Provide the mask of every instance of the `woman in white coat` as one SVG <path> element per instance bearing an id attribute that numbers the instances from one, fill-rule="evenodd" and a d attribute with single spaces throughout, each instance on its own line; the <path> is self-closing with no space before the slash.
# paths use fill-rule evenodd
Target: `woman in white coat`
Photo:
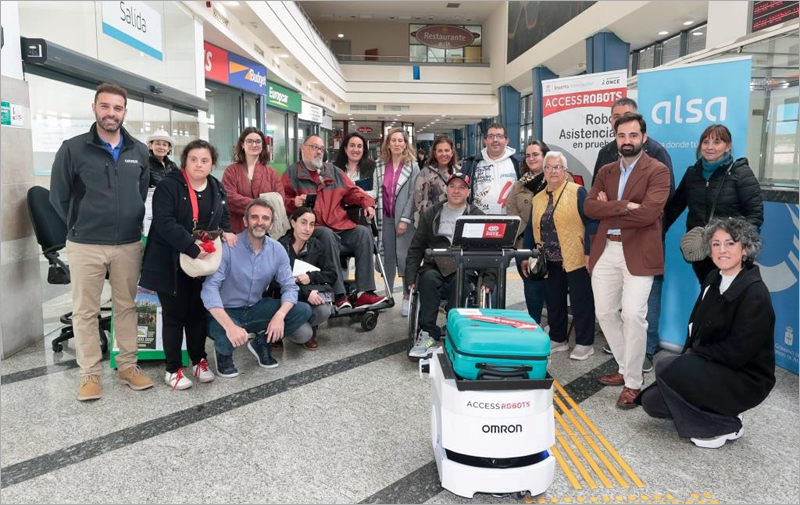
<path id="1" fill-rule="evenodd" d="M 393 291 L 395 274 L 404 277 L 406 254 L 415 231 L 413 221 L 414 203 L 413 186 L 419 169 L 414 151 L 410 145 L 408 135 L 403 129 L 393 128 L 386 134 L 374 172 L 375 182 L 373 186 L 377 191 L 376 215 L 378 220 L 379 242 L 389 286 Z M 401 313 L 405 317 L 408 313 L 408 302 L 407 281 L 403 278 L 403 292 L 404 300 Z"/>

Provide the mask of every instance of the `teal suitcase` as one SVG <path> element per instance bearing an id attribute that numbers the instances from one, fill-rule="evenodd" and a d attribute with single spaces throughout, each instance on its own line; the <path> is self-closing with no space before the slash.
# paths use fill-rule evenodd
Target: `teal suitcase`
<path id="1" fill-rule="evenodd" d="M 453 309 L 448 312 L 446 331 L 445 350 L 457 376 L 463 379 L 475 380 L 504 379 L 544 379 L 546 375 L 550 350 L 550 338 L 525 311 L 497 309 Z"/>

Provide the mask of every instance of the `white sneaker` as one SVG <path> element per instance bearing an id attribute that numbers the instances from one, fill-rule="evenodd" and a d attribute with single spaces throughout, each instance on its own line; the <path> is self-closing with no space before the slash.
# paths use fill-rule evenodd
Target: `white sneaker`
<path id="1" fill-rule="evenodd" d="M 576 345 L 569 357 L 570 359 L 582 361 L 587 359 L 594 354 L 593 346 L 589 345 Z"/>
<path id="2" fill-rule="evenodd" d="M 743 426 L 739 431 L 711 438 L 691 438 L 691 441 L 697 446 L 703 448 L 717 449 L 721 447 L 729 440 L 735 440 L 743 436 Z"/>
<path id="3" fill-rule="evenodd" d="M 199 382 L 204 383 L 212 382 L 215 377 L 214 373 L 210 369 L 207 361 L 204 357 L 198 364 L 193 366 L 193 373 L 194 377 L 198 379 Z"/>
<path id="4" fill-rule="evenodd" d="M 183 374 L 188 370 L 184 367 L 180 367 L 176 373 L 165 372 L 165 383 L 173 389 L 171 390 L 184 390 L 189 388 L 193 385 L 192 381 Z"/>
<path id="5" fill-rule="evenodd" d="M 402 303 L 401 312 L 401 316 L 404 317 L 408 317 L 409 313 L 410 303 L 409 299 L 403 299 Z"/>
<path id="6" fill-rule="evenodd" d="M 567 351 L 569 350 L 569 346 L 567 341 L 561 342 L 556 342 L 551 340 L 550 343 L 550 352 L 551 354 L 557 352 Z"/>
<path id="7" fill-rule="evenodd" d="M 408 354 L 409 357 L 420 358 L 426 358 L 434 352 L 436 346 L 436 342 L 425 330 L 420 330 L 420 331 L 414 345 Z"/>

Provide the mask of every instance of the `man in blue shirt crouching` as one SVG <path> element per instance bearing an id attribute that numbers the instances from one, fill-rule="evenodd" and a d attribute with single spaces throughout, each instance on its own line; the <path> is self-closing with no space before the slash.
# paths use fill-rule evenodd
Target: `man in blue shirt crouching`
<path id="1" fill-rule="evenodd" d="M 216 373 L 222 377 L 231 378 L 239 375 L 232 358 L 234 348 L 246 344 L 248 348 L 257 358 L 260 366 L 264 368 L 275 368 L 279 363 L 271 356 L 269 343 L 277 341 L 292 333 L 310 318 L 311 308 L 307 303 L 297 301 L 299 289 L 295 281 L 287 253 L 282 246 L 267 236 L 274 216 L 273 208 L 263 199 L 255 199 L 247 206 L 244 214 L 245 230 L 239 234 L 236 246 L 231 248 L 223 242 L 222 259 L 218 271 L 205 279 L 201 295 L 205 306 L 213 317 L 209 322 L 209 333 L 215 344 Z M 263 298 L 263 293 L 274 279 L 281 287 L 281 299 Z M 255 333 L 256 337 L 248 343 L 248 333 Z"/>

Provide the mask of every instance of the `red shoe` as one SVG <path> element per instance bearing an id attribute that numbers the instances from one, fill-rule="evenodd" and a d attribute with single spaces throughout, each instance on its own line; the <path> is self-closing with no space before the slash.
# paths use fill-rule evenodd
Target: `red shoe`
<path id="1" fill-rule="evenodd" d="M 318 348 L 318 343 L 314 337 L 313 336 L 310 340 L 303 344 L 303 347 L 308 350 L 312 351 L 316 351 Z"/>
<path id="2" fill-rule="evenodd" d="M 339 299 L 334 301 L 333 304 L 337 311 L 345 309 L 351 309 L 352 305 L 348 300 L 346 296 L 343 296 L 343 297 Z"/>
<path id="3" fill-rule="evenodd" d="M 355 308 L 364 307 L 371 307 L 377 305 L 386 301 L 388 297 L 380 297 L 372 293 L 368 292 L 364 292 L 356 299 L 355 304 Z"/>
<path id="4" fill-rule="evenodd" d="M 641 390 L 639 389 L 632 389 L 624 387 L 616 403 L 616 407 L 623 409 L 631 409 L 639 406 L 635 401 L 636 397 L 637 397 Z"/>

